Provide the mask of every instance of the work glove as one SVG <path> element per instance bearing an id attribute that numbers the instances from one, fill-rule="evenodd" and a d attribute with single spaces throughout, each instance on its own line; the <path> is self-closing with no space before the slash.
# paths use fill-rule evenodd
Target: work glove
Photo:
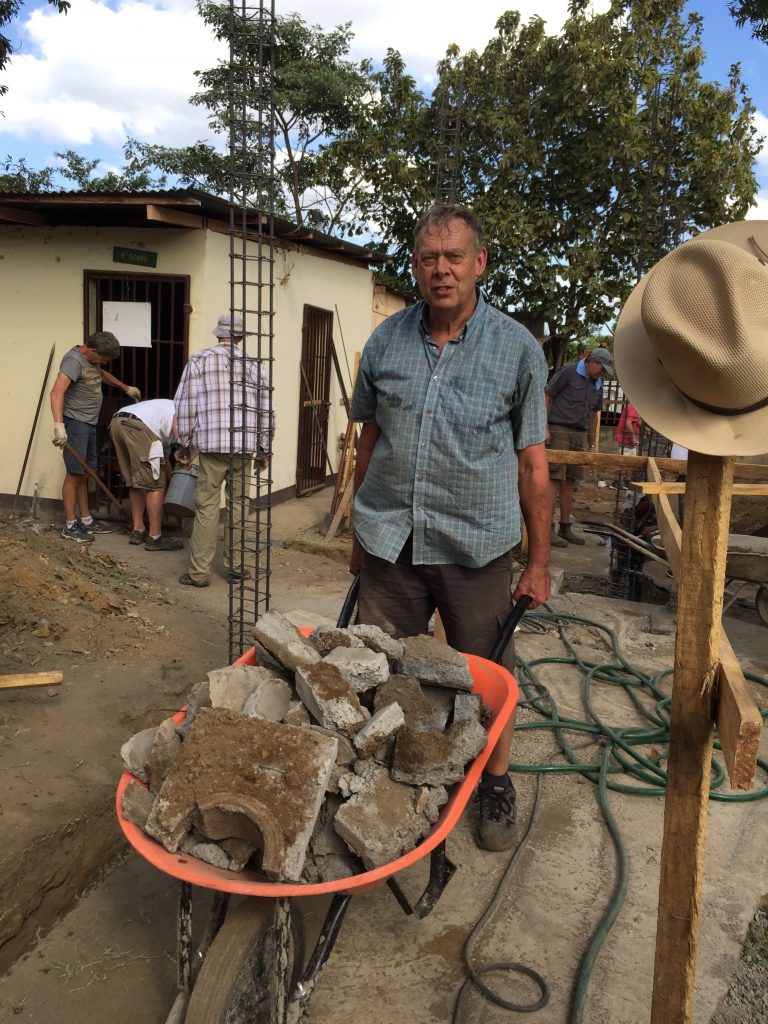
<path id="1" fill-rule="evenodd" d="M 52 442 L 55 446 L 63 448 L 66 444 L 68 440 L 68 437 L 64 423 L 54 423 L 54 430 Z"/>
<path id="2" fill-rule="evenodd" d="M 141 393 L 139 389 L 134 386 L 129 386 L 126 390 L 127 396 L 137 402 L 141 401 Z"/>

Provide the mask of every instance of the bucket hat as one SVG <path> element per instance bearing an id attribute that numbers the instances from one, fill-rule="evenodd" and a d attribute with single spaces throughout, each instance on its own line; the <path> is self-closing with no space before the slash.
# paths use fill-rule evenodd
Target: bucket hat
<path id="1" fill-rule="evenodd" d="M 219 317 L 216 328 L 212 332 L 217 338 L 241 337 L 255 333 L 253 332 L 245 331 L 242 315 L 233 315 L 228 312 L 223 314 Z"/>
<path id="2" fill-rule="evenodd" d="M 751 220 L 722 225 L 688 240 L 663 257 L 634 288 L 623 308 L 616 327 L 614 347 L 616 370 L 624 392 L 646 422 L 666 437 L 694 451 L 714 455 L 749 456 L 768 452 L 768 221 Z"/>

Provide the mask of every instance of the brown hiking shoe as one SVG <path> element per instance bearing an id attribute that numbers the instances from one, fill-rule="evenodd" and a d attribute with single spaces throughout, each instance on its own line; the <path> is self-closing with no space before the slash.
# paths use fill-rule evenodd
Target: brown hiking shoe
<path id="1" fill-rule="evenodd" d="M 476 845 L 481 849 L 492 851 L 502 851 L 511 849 L 517 842 L 516 817 L 516 792 L 510 780 L 506 787 L 486 786 L 481 781 L 475 795 L 475 810 L 473 831 Z"/>

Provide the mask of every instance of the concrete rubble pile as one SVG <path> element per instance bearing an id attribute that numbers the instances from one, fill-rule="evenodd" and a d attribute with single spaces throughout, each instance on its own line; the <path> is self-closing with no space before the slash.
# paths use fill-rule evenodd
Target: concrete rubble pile
<path id="1" fill-rule="evenodd" d="M 337 880 L 387 864 L 412 849 L 432 827 L 448 797 L 447 787 L 464 778 L 466 765 L 485 748 L 484 709 L 463 656 L 429 635 L 394 640 L 375 626 L 317 627 L 307 639 L 283 615 L 268 611 L 253 628 L 259 666 L 240 665 L 214 670 L 193 690 L 185 719 L 178 724 L 171 718 L 134 736 L 121 749 L 124 766 L 134 777 L 123 794 L 123 815 L 172 852 L 190 856 L 230 871 L 257 870 L 272 880 L 309 883 Z"/>

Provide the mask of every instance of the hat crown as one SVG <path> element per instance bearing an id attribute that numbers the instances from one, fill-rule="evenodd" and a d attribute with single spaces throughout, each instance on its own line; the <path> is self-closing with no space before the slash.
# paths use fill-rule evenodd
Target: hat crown
<path id="1" fill-rule="evenodd" d="M 642 297 L 641 314 L 643 324 L 657 356 L 672 382 L 685 397 L 704 407 L 727 414 L 749 409 L 768 399 L 768 270 L 754 255 L 731 243 L 717 239 L 701 237 L 684 244 L 664 257 L 649 273 Z"/>
<path id="2" fill-rule="evenodd" d="M 233 315 L 228 312 L 222 314 L 218 319 L 217 325 L 212 333 L 216 336 L 221 338 L 230 337 L 241 337 L 245 334 L 242 315 Z"/>

